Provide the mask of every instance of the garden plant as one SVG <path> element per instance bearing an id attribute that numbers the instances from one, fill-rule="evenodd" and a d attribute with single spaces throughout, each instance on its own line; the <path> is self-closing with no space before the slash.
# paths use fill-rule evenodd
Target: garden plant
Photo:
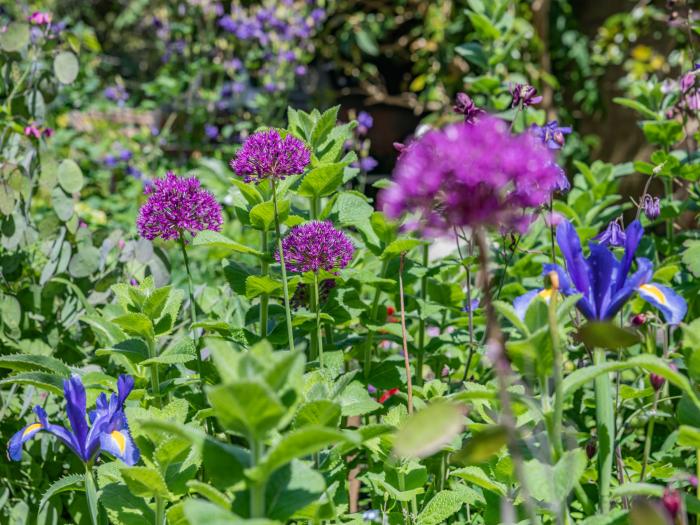
<path id="1" fill-rule="evenodd" d="M 700 523 L 700 9 L 692 0 L 595 2 L 490 0 L 378 1 L 320 0 L 89 2 L 25 1 L 0 6 L 0 442 L 0 524 L 156 525 L 527 524 L 643 525 Z"/>

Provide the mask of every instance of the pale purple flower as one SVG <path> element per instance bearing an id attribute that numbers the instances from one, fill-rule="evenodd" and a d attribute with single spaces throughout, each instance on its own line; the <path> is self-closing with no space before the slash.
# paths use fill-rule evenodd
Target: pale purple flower
<path id="1" fill-rule="evenodd" d="M 365 134 L 372 128 L 374 123 L 373 118 L 369 113 L 364 111 L 360 111 L 357 116 L 358 128 L 358 132 L 361 134 Z"/>
<path id="2" fill-rule="evenodd" d="M 465 123 L 473 124 L 479 116 L 485 114 L 484 110 L 478 108 L 471 98 L 465 93 L 461 92 L 456 95 L 456 101 L 453 107 L 453 111 L 464 116 Z"/>
<path id="3" fill-rule="evenodd" d="M 41 131 L 38 126 L 34 124 L 30 124 L 24 128 L 24 135 L 29 137 L 33 137 L 37 139 L 41 138 Z"/>
<path id="4" fill-rule="evenodd" d="M 123 104 L 129 98 L 129 94 L 123 86 L 119 85 L 115 85 L 113 86 L 109 86 L 104 90 L 103 94 L 105 98 L 111 101 L 116 102 Z"/>
<path id="5" fill-rule="evenodd" d="M 513 85 L 512 84 L 509 90 L 513 98 L 512 103 L 512 107 L 516 107 L 522 104 L 523 108 L 540 103 L 544 97 L 537 95 L 537 90 L 532 86 L 525 84 L 517 84 L 517 83 Z"/>
<path id="6" fill-rule="evenodd" d="M 235 159 L 230 160 L 230 166 L 237 175 L 243 177 L 246 182 L 253 182 L 257 183 L 267 178 L 281 180 L 291 175 L 302 173 L 310 161 L 311 152 L 304 142 L 290 134 L 285 134 L 284 139 L 276 128 L 253 133 L 238 151 Z"/>
<path id="7" fill-rule="evenodd" d="M 354 246 L 347 235 L 334 227 L 330 221 L 311 221 L 292 228 L 282 241 L 282 247 L 287 268 L 294 272 L 302 273 L 310 271 L 315 272 L 322 270 L 329 272 L 335 272 L 346 267 L 351 260 L 354 252 Z M 279 250 L 275 255 L 276 260 L 280 260 Z"/>
<path id="8" fill-rule="evenodd" d="M 208 138 L 212 140 L 216 139 L 218 137 L 219 133 L 219 129 L 217 126 L 210 124 L 205 124 L 204 128 L 204 132 L 207 137 Z"/>
<path id="9" fill-rule="evenodd" d="M 122 149 L 119 154 L 119 159 L 124 162 L 128 162 L 129 161 L 133 158 L 133 154 L 130 150 L 126 149 Z"/>
<path id="10" fill-rule="evenodd" d="M 619 218 L 615 220 L 610 222 L 604 231 L 595 237 L 593 238 L 600 243 L 599 244 L 603 246 L 620 247 L 625 246 L 626 235 Z"/>
<path id="11" fill-rule="evenodd" d="M 649 194 L 645 194 L 642 200 L 642 208 L 645 214 L 650 220 L 654 220 L 659 217 L 661 211 L 660 208 L 660 201 L 659 197 L 653 197 Z"/>
<path id="12" fill-rule="evenodd" d="M 168 172 L 165 178 L 155 180 L 144 191 L 148 196 L 146 203 L 141 207 L 137 221 L 137 228 L 140 236 L 150 240 L 157 238 L 168 240 L 176 239 L 188 231 L 193 237 L 198 232 L 205 230 L 220 231 L 223 222 L 221 208 L 211 193 L 200 187 L 200 182 L 196 177 L 186 178 L 177 177 L 173 172 Z"/>
<path id="13" fill-rule="evenodd" d="M 47 25 L 51 23 L 52 18 L 50 13 L 35 11 L 28 17 L 28 21 L 32 24 L 39 25 Z"/>
<path id="14" fill-rule="evenodd" d="M 443 129 L 429 131 L 414 140 L 401 153 L 394 174 L 394 184 L 380 194 L 380 200 L 386 213 L 394 219 L 407 212 L 421 212 L 426 228 L 449 232 L 455 227 L 499 226 L 513 228 L 521 228 L 529 224 L 533 210 L 549 201 L 552 194 L 562 182 L 560 168 L 554 164 L 551 152 L 530 134 L 512 135 L 503 121 L 485 116 L 472 125 L 462 123 L 450 125 Z"/>
<path id="15" fill-rule="evenodd" d="M 367 172 L 371 172 L 378 164 L 377 160 L 371 156 L 367 156 L 359 159 L 359 166 L 362 171 Z"/>
<path id="16" fill-rule="evenodd" d="M 565 135 L 571 134 L 572 130 L 571 127 L 560 127 L 555 119 L 543 126 L 537 126 L 536 124 L 532 124 L 530 128 L 530 132 L 539 139 L 550 149 L 559 149 L 565 144 Z"/>
<path id="17" fill-rule="evenodd" d="M 300 76 L 305 76 L 308 70 L 307 67 L 303 65 L 299 65 L 295 67 L 295 75 Z"/>

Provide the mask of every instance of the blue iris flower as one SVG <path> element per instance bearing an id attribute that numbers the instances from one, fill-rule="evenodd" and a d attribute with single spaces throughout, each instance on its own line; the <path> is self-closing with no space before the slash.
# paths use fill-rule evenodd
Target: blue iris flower
<path id="1" fill-rule="evenodd" d="M 122 375 L 117 379 L 118 394 L 112 393 L 110 399 L 102 392 L 96 401 L 96 409 L 88 413 L 90 426 L 86 419 L 86 391 L 79 376 L 75 375 L 64 381 L 64 393 L 66 401 L 66 412 L 72 430 L 48 422 L 47 415 L 42 407 L 36 405 L 34 409 L 39 421 L 26 426 L 11 438 L 8 445 L 8 455 L 11 460 L 20 461 L 23 444 L 40 432 L 45 431 L 57 437 L 75 453 L 85 463 L 90 465 L 103 450 L 120 459 L 130 466 L 139 462 L 140 454 L 130 435 L 123 405 L 134 385 L 134 379 L 127 375 Z"/>
<path id="2" fill-rule="evenodd" d="M 588 320 L 607 320 L 614 317 L 635 292 L 642 298 L 661 311 L 666 321 L 672 325 L 680 323 L 686 314 L 687 305 L 684 299 L 667 287 L 650 281 L 653 273 L 652 261 L 641 257 L 637 258 L 637 270 L 630 275 L 633 259 L 644 230 L 639 221 L 635 220 L 627 229 L 624 244 L 624 253 L 619 261 L 608 247 L 594 242 L 590 243 L 590 256 L 584 258 L 579 238 L 573 226 L 566 220 L 558 226 L 556 234 L 557 241 L 566 263 L 566 270 L 556 264 L 544 264 L 543 274 L 557 273 L 559 280 L 559 291 L 565 296 L 577 294 L 583 295 L 576 306 Z M 531 302 L 538 296 L 548 300 L 552 293 L 551 288 L 529 292 L 515 299 L 514 306 L 517 314 L 523 319 Z"/>

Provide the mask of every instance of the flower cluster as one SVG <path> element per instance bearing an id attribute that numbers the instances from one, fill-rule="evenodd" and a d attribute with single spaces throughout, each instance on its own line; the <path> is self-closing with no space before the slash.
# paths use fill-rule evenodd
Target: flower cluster
<path id="1" fill-rule="evenodd" d="M 133 154 L 129 149 L 121 148 L 115 153 L 110 153 L 104 156 L 103 163 L 106 168 L 112 170 L 119 169 L 123 169 L 126 174 L 138 180 L 143 179 L 143 173 L 136 167 L 131 164 L 133 158 Z"/>
<path id="2" fill-rule="evenodd" d="M 550 151 L 530 134 L 512 136 L 503 121 L 484 116 L 475 125 L 453 124 L 443 129 L 430 131 L 413 141 L 401 154 L 394 173 L 394 184 L 379 195 L 385 211 L 393 219 L 407 212 L 419 211 L 425 221 L 424 228 L 450 231 L 452 227 L 500 226 L 521 229 L 529 224 L 532 217 L 530 210 L 546 203 L 561 183 L 562 172 L 554 163 Z"/>
<path id="3" fill-rule="evenodd" d="M 48 127 L 43 128 L 36 123 L 32 123 L 24 127 L 24 135 L 28 137 L 32 137 L 38 140 L 42 137 L 49 138 L 53 135 L 54 132 L 52 128 Z"/>
<path id="4" fill-rule="evenodd" d="M 86 392 L 80 377 L 75 375 L 64 382 L 64 394 L 66 402 L 66 413 L 70 423 L 71 431 L 59 425 L 49 423 L 44 409 L 40 406 L 36 406 L 34 411 L 40 421 L 28 425 L 14 435 L 10 440 L 8 446 L 8 457 L 15 461 L 20 461 L 23 444 L 41 432 L 47 432 L 57 437 L 77 455 L 86 464 L 92 463 L 102 450 L 120 459 L 129 465 L 135 465 L 139 460 L 140 454 L 130 435 L 124 409 L 124 403 L 134 386 L 134 381 L 131 376 L 121 375 L 117 381 L 118 390 L 117 394 L 112 393 L 110 399 L 102 392 L 96 401 L 96 409 L 89 413 L 90 427 L 87 420 Z"/>
<path id="5" fill-rule="evenodd" d="M 252 134 L 238 151 L 235 159 L 230 160 L 230 166 L 237 175 L 243 177 L 245 181 L 258 183 L 267 178 L 282 180 L 288 176 L 301 173 L 310 161 L 311 152 L 304 142 L 288 133 L 283 139 L 277 129 L 270 129 Z"/>
<path id="6" fill-rule="evenodd" d="M 200 187 L 200 182 L 196 177 L 186 178 L 177 177 L 173 172 L 168 172 L 165 178 L 156 180 L 144 190 L 149 197 L 145 204 L 141 207 L 137 221 L 137 228 L 140 236 L 150 240 L 160 237 L 164 240 L 177 239 L 187 231 L 194 236 L 197 232 L 205 230 L 220 231 L 222 224 L 222 215 L 221 208 L 212 194 Z"/>
<path id="7" fill-rule="evenodd" d="M 322 270 L 329 272 L 335 272 L 346 267 L 351 260 L 354 252 L 354 247 L 351 241 L 345 233 L 333 227 L 332 223 L 328 221 L 310 221 L 291 229 L 282 242 L 285 263 L 291 271 L 302 273 L 310 271 L 315 272 Z M 279 250 L 275 255 L 278 262 L 280 259 Z"/>

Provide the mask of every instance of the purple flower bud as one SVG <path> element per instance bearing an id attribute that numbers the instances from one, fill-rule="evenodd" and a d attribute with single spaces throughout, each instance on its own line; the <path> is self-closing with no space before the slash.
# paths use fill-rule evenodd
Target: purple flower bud
<path id="1" fill-rule="evenodd" d="M 659 391 L 661 389 L 665 382 L 665 378 L 659 375 L 653 373 L 649 375 L 650 384 L 651 384 L 655 391 Z"/>
<path id="2" fill-rule="evenodd" d="M 661 211 L 660 208 L 660 199 L 657 197 L 653 197 L 649 194 L 645 194 L 642 201 L 642 208 L 645 214 L 650 220 L 654 220 L 659 217 Z"/>
<path id="3" fill-rule="evenodd" d="M 537 95 L 537 90 L 532 86 L 525 84 L 516 84 L 510 86 L 510 92 L 513 98 L 512 107 L 516 107 L 522 104 L 522 107 L 526 107 L 540 103 L 544 97 Z"/>
<path id="4" fill-rule="evenodd" d="M 591 459 L 594 457 L 597 451 L 597 442 L 595 438 L 591 438 L 586 444 L 585 450 L 588 458 Z"/>
<path id="5" fill-rule="evenodd" d="M 664 507 L 669 514 L 674 520 L 678 514 L 681 508 L 682 504 L 682 499 L 681 495 L 678 491 L 668 487 L 665 489 L 661 500 Z"/>
<path id="6" fill-rule="evenodd" d="M 373 385 L 369 384 L 367 386 L 367 390 L 370 395 L 376 394 L 377 390 Z"/>
<path id="7" fill-rule="evenodd" d="M 482 109 L 478 108 L 470 97 L 465 93 L 461 92 L 456 95 L 456 102 L 453 108 L 454 112 L 463 115 L 465 123 L 473 124 L 479 116 L 485 113 Z"/>
<path id="8" fill-rule="evenodd" d="M 625 245 L 626 235 L 622 226 L 620 218 L 610 222 L 604 231 L 593 239 L 597 240 L 602 246 L 621 247 Z"/>
<path id="9" fill-rule="evenodd" d="M 631 322 L 633 326 L 643 326 L 646 322 L 646 315 L 642 313 L 636 315 L 632 318 Z"/>

